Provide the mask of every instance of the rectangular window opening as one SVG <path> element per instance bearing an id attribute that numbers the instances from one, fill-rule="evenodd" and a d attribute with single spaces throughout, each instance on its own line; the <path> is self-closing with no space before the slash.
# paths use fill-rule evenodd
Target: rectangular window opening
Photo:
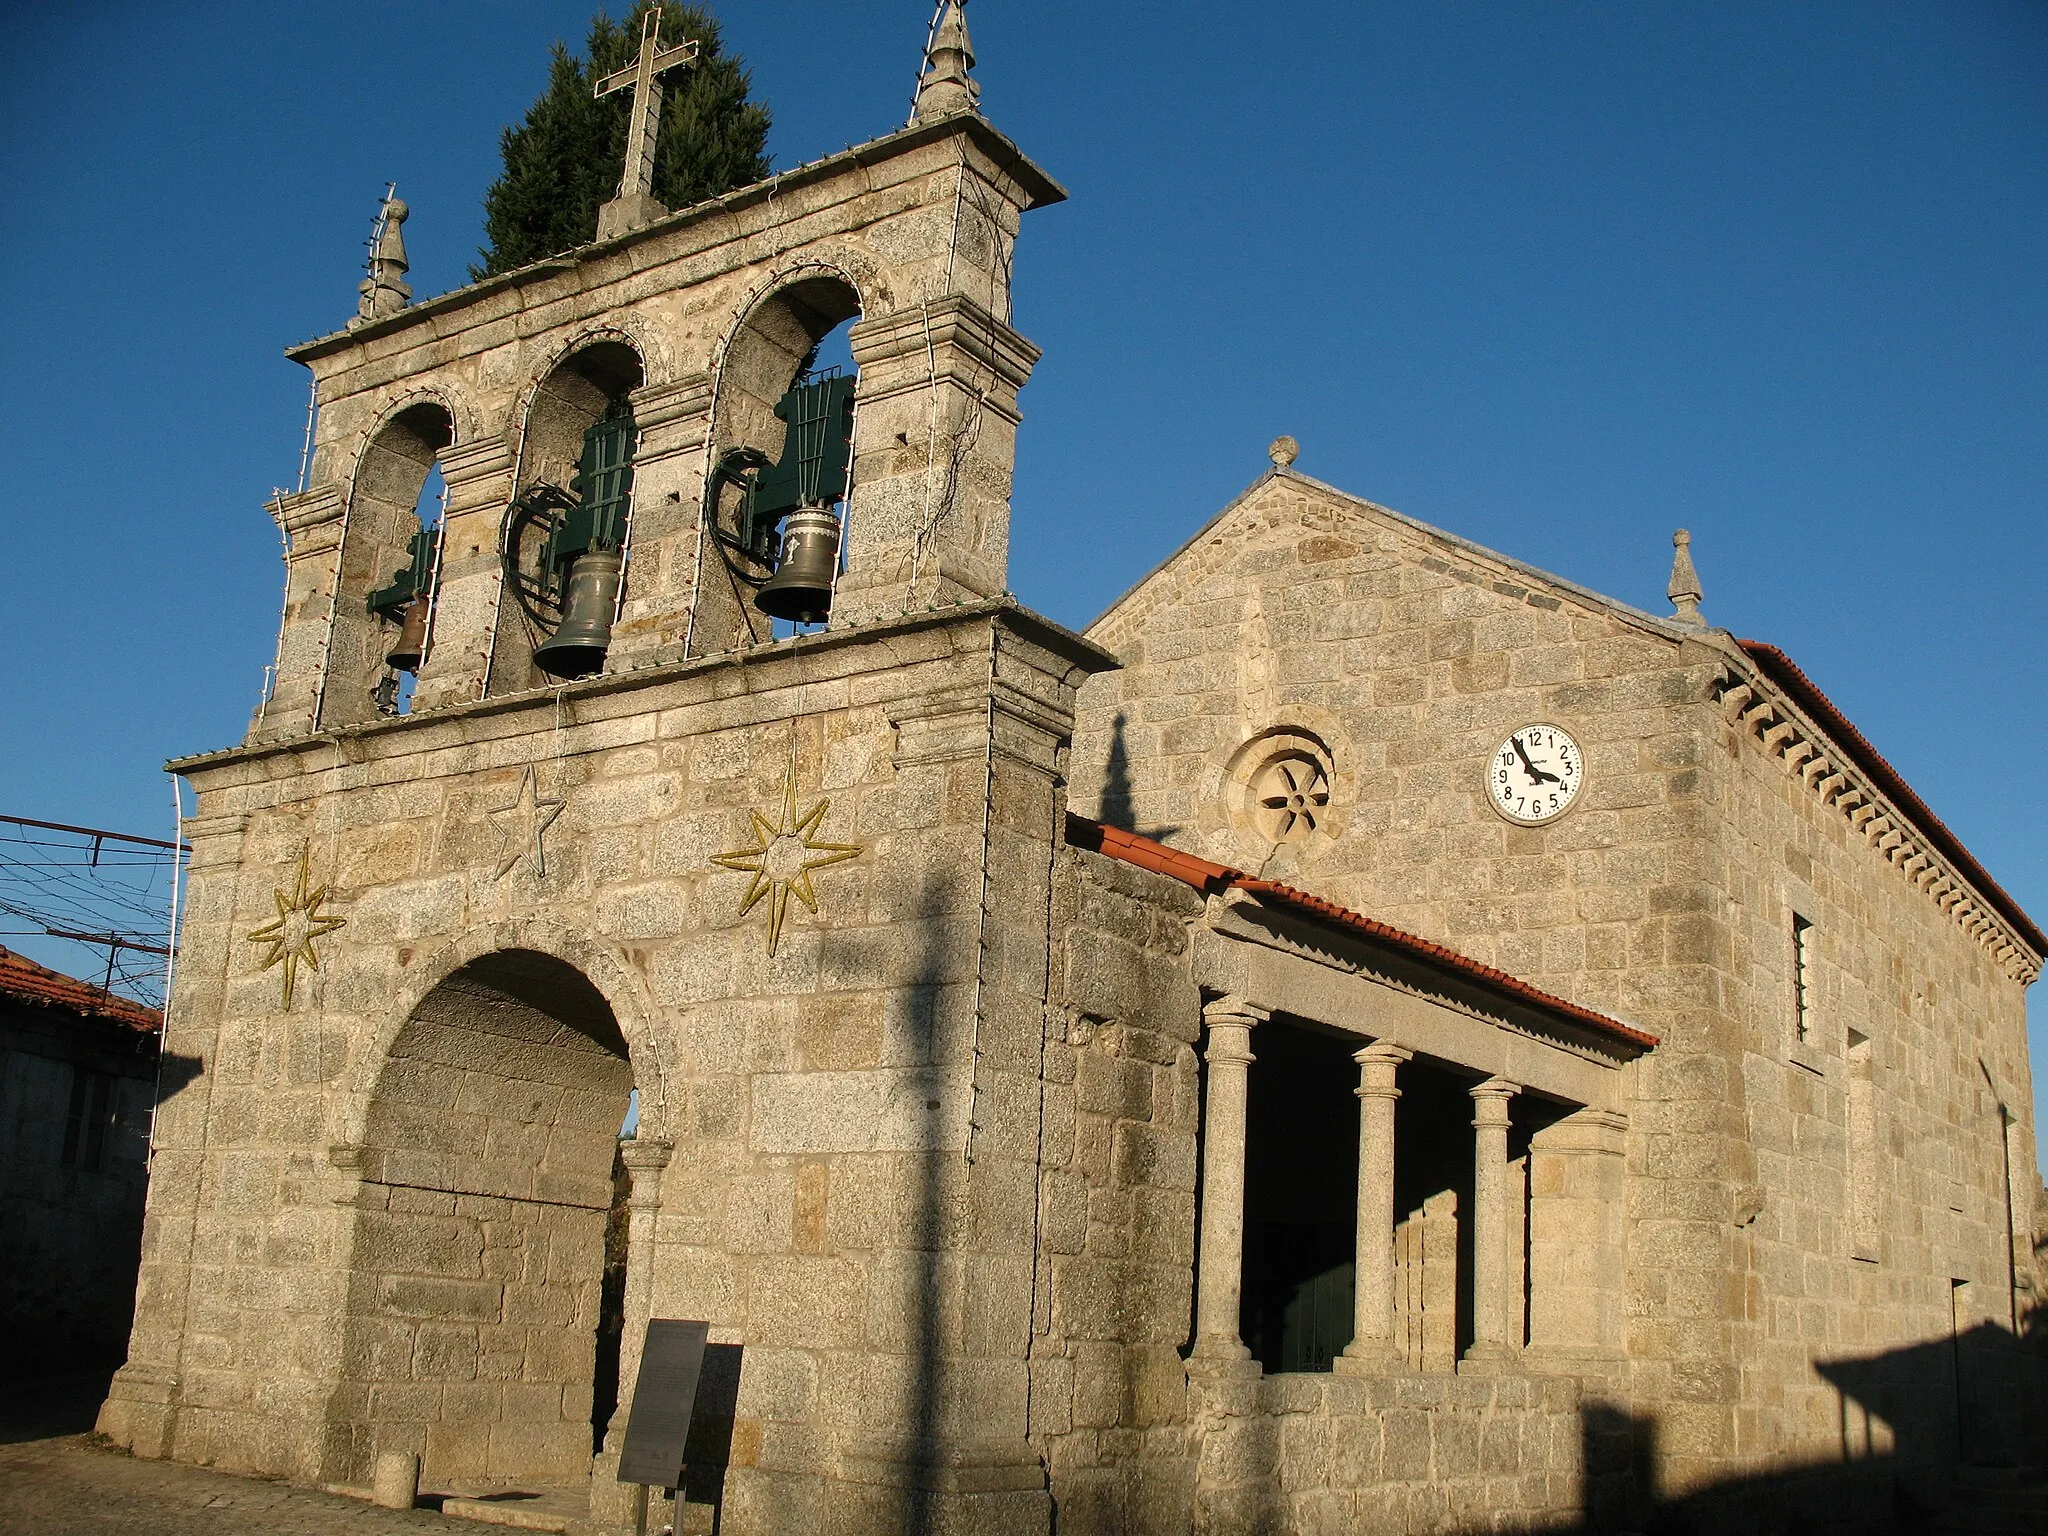
<path id="1" fill-rule="evenodd" d="M 1354 1309 L 1359 1070 L 1351 1056 L 1359 1041 L 1275 1019 L 1258 1026 L 1248 1083 L 1241 1336 L 1265 1372 L 1326 1372 L 1353 1336 Z"/>
<path id="2" fill-rule="evenodd" d="M 1853 1029 L 1848 1032 L 1848 1178 L 1850 1241 L 1852 1257 L 1874 1263 L 1880 1258 L 1881 1220 L 1880 1156 L 1877 1136 L 1871 1038 Z"/>
<path id="3" fill-rule="evenodd" d="M 90 1107 L 85 1128 L 84 1144 L 80 1161 L 84 1171 L 101 1172 L 104 1165 L 113 1079 L 105 1074 L 92 1074 Z"/>
<path id="4" fill-rule="evenodd" d="M 71 1168 L 76 1166 L 84 1133 L 90 1074 L 82 1069 L 74 1068 L 61 1155 L 61 1166 Z"/>
<path id="5" fill-rule="evenodd" d="M 114 1080 L 110 1075 L 74 1068 L 60 1161 L 62 1166 L 88 1172 L 101 1172 L 105 1161 L 108 1132 L 112 1122 L 112 1095 Z"/>
<path id="6" fill-rule="evenodd" d="M 1793 917 L 1793 986 L 1795 1041 L 1803 1045 L 1811 1041 L 1813 1026 L 1812 922 L 1795 913 Z"/>

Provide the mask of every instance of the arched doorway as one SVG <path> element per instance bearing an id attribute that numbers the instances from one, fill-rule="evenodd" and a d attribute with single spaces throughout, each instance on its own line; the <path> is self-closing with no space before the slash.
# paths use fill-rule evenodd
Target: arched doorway
<path id="1" fill-rule="evenodd" d="M 501 950 L 462 966 L 420 1002 L 395 1040 L 372 1094 L 360 1156 L 364 1178 L 351 1248 L 339 1409 L 329 1417 L 347 1435 L 337 1460 L 359 1479 L 382 1451 L 420 1454 L 423 1485 L 434 1488 L 565 1485 L 588 1475 L 592 1448 L 592 1396 L 618 1140 L 633 1084 L 625 1040 L 608 1002 L 576 968 L 537 951 Z"/>

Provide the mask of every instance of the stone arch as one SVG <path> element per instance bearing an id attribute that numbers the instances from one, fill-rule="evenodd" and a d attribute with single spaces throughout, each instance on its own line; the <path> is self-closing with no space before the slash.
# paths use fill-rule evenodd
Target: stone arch
<path id="1" fill-rule="evenodd" d="M 366 409 L 370 415 L 367 424 L 349 430 L 344 423 L 336 437 L 316 440 L 313 446 L 313 481 L 340 480 L 346 489 L 360 470 L 366 448 L 393 419 L 422 403 L 436 404 L 446 412 L 453 425 L 453 443 L 469 444 L 484 436 L 484 417 L 472 396 L 459 380 L 437 377 L 430 382 L 417 384 L 382 402 L 350 400 L 335 409 L 346 411 L 348 419 L 357 419 Z M 320 418 L 324 428 L 329 408 L 322 404 Z"/>
<path id="2" fill-rule="evenodd" d="M 658 325 L 646 315 L 626 310 L 587 325 L 566 339 L 536 351 L 526 398 L 522 405 L 521 418 L 533 399 L 533 386 L 538 385 L 567 360 L 595 345 L 610 342 L 626 347 L 638 357 L 643 373 L 642 384 L 659 385 L 671 382 L 678 376 L 672 349 Z"/>
<path id="3" fill-rule="evenodd" d="M 537 949 L 496 948 L 452 966 L 423 992 L 388 1034 L 360 1111 L 358 1139 L 337 1153 L 358 1175 L 345 1276 L 339 1378 L 328 1421 L 327 1476 L 360 1483 L 383 1451 L 417 1453 L 430 1487 L 566 1485 L 588 1475 L 592 1448 L 592 1394 L 607 1227 L 614 1204 L 618 1132 L 634 1081 L 627 1036 L 604 993 L 577 967 Z"/>
<path id="4" fill-rule="evenodd" d="M 539 954 L 576 970 L 595 987 L 619 1026 L 637 1074 L 647 1077 L 641 1115 L 647 1135 L 669 1137 L 668 1102 L 654 1037 L 657 1006 L 633 967 L 616 950 L 584 933 L 540 918 L 509 920 L 477 927 L 434 949 L 405 959 L 401 988 L 391 1012 L 353 1068 L 350 1083 L 352 1108 L 345 1128 L 345 1139 L 353 1144 L 362 1141 L 367 1105 L 382 1067 L 414 1011 L 429 994 L 464 967 L 499 951 L 519 951 Z"/>
<path id="5" fill-rule="evenodd" d="M 458 441 L 458 413 L 449 396 L 437 389 L 413 390 L 391 403 L 362 436 L 349 472 L 337 578 L 334 587 L 319 723 L 324 727 L 354 724 L 372 718 L 379 710 L 372 691 L 384 674 L 384 655 L 396 633 L 392 625 L 366 609 L 368 594 L 391 583 L 396 572 L 410 563 L 410 541 L 422 526 L 414 511 L 421 491 L 442 452 Z"/>
<path id="6" fill-rule="evenodd" d="M 543 478 L 566 485 L 584 429 L 597 420 L 608 400 L 649 383 L 648 360 L 637 337 L 618 325 L 593 327 L 551 353 L 544 368 L 535 371 L 521 402 L 514 433 L 518 457 L 517 494 Z"/>
<path id="7" fill-rule="evenodd" d="M 867 302 L 860 282 L 847 265 L 815 258 L 787 265 L 766 278 L 739 308 L 713 353 L 707 461 L 714 466 L 731 449 L 754 448 L 774 461 L 782 452 L 787 429 L 774 410 L 799 375 L 817 343 L 841 325 L 860 317 Z M 694 649 L 722 651 L 756 634 L 756 620 L 739 598 L 736 582 L 713 580 L 699 582 L 698 608 L 693 619 Z M 714 526 L 724 526 L 739 493 L 730 491 L 716 508 L 707 504 L 704 517 Z"/>
<path id="8" fill-rule="evenodd" d="M 715 381 L 733 344 L 762 306 L 783 293 L 817 278 L 836 282 L 852 292 L 854 302 L 853 313 L 870 314 L 883 312 L 891 306 L 891 286 L 877 263 L 861 252 L 835 250 L 824 253 L 816 253 L 776 265 L 749 288 L 713 348 L 708 367 Z"/>

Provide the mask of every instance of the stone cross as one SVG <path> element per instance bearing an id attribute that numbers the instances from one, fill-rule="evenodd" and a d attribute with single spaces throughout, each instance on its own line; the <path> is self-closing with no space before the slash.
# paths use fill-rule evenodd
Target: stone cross
<path id="1" fill-rule="evenodd" d="M 651 222 L 668 211 L 652 197 L 652 170 L 663 95 L 660 77 L 666 72 L 692 64 L 698 57 L 700 43 L 691 39 L 664 51 L 660 45 L 661 9 L 657 6 L 647 12 L 637 59 L 633 64 L 600 79 L 593 85 L 596 98 L 629 88 L 633 91 L 623 172 L 617 196 L 600 211 L 599 239 Z"/>

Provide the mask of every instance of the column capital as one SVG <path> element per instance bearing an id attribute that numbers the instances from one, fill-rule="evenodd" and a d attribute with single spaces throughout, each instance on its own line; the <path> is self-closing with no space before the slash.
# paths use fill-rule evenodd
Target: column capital
<path id="1" fill-rule="evenodd" d="M 1615 1111 L 1593 1108 L 1581 1108 L 1533 1134 L 1532 1150 L 1568 1154 L 1595 1154 L 1619 1157 L 1625 1155 L 1628 1120 L 1626 1115 Z"/>
<path id="2" fill-rule="evenodd" d="M 670 1162 L 674 1144 L 664 1140 L 635 1137 L 619 1142 L 619 1153 L 629 1175 L 628 1205 L 637 1212 L 653 1212 L 660 1206 L 660 1175 Z"/>
<path id="3" fill-rule="evenodd" d="M 441 449 L 437 457 L 444 479 L 451 487 L 458 483 L 510 472 L 514 456 L 511 444 L 504 435 L 490 435 Z"/>
<path id="4" fill-rule="evenodd" d="M 1239 995 L 1232 994 L 1210 1000 L 1202 1006 L 1206 1023 L 1241 1023 L 1248 1028 L 1271 1019 L 1271 1010 L 1260 1007 Z"/>
<path id="5" fill-rule="evenodd" d="M 303 533 L 326 524 L 340 522 L 346 503 L 345 489 L 339 482 L 327 482 L 292 494 L 281 494 L 265 504 L 281 531 L 291 540 L 293 553 L 297 553 Z"/>
<path id="6" fill-rule="evenodd" d="M 620 1157 L 628 1170 L 636 1174 L 644 1172 L 658 1172 L 666 1168 L 673 1155 L 674 1147 L 670 1141 L 635 1136 L 619 1142 Z"/>
<path id="7" fill-rule="evenodd" d="M 1402 1094 L 1395 1079 L 1399 1066 L 1412 1059 L 1414 1052 L 1387 1039 L 1378 1039 L 1352 1053 L 1352 1060 L 1360 1066 L 1360 1084 L 1353 1092 L 1360 1098 L 1374 1097 L 1397 1098 Z"/>
<path id="8" fill-rule="evenodd" d="M 1250 1063 L 1253 1059 L 1250 1048 L 1250 1032 L 1254 1027 L 1270 1018 L 1270 1011 L 1258 1007 L 1235 995 L 1214 1000 L 1204 1005 L 1203 1014 L 1209 1033 L 1203 1052 L 1204 1060 L 1211 1063 Z"/>
<path id="9" fill-rule="evenodd" d="M 851 350 L 863 378 L 862 404 L 897 391 L 931 388 L 935 380 L 955 379 L 971 388 L 992 386 L 998 410 L 1015 399 L 1042 353 L 1037 347 L 971 297 L 957 292 L 858 322 L 850 335 Z"/>
<path id="10" fill-rule="evenodd" d="M 1468 1092 L 1475 1105 L 1474 1127 L 1505 1126 L 1509 1124 L 1508 1100 L 1522 1091 L 1520 1085 L 1499 1077 L 1491 1077 L 1473 1086 Z"/>

